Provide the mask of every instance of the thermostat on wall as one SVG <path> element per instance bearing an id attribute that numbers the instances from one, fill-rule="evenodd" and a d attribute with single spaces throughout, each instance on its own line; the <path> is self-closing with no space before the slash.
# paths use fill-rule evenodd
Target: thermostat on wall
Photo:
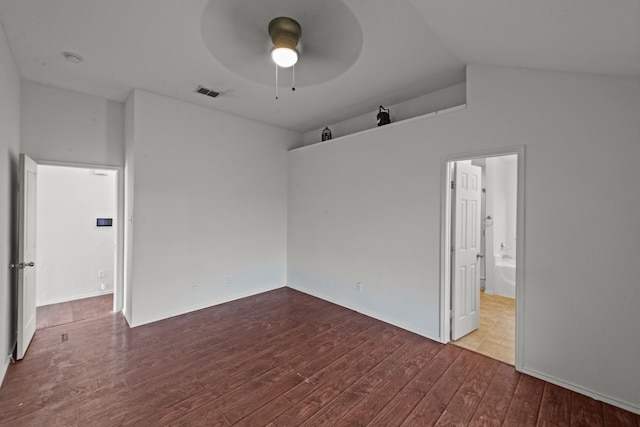
<path id="1" fill-rule="evenodd" d="M 96 226 L 101 227 L 111 227 L 112 225 L 112 218 L 97 218 L 96 225 Z"/>

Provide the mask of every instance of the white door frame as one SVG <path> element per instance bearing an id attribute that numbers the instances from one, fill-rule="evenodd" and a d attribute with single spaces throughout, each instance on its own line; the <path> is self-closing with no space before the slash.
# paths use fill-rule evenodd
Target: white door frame
<path id="1" fill-rule="evenodd" d="M 35 160 L 40 165 L 81 168 L 84 169 L 93 169 L 112 170 L 116 172 L 116 219 L 115 223 L 116 245 L 114 268 L 114 287 L 113 312 L 121 312 L 123 308 L 124 282 L 124 176 L 122 167 L 116 166 L 90 164 L 58 162 L 55 161 Z"/>
<path id="2" fill-rule="evenodd" d="M 521 371 L 523 366 L 524 344 L 524 301 L 525 289 L 524 273 L 525 211 L 525 145 L 519 146 L 480 150 L 462 153 L 441 156 L 441 223 L 440 276 L 441 280 L 440 305 L 440 338 L 442 343 L 449 343 L 451 334 L 451 261 L 451 191 L 450 184 L 452 177 L 449 165 L 451 162 L 517 154 L 517 200 L 516 259 L 516 312 L 515 316 L 516 326 L 515 359 L 515 369 Z"/>

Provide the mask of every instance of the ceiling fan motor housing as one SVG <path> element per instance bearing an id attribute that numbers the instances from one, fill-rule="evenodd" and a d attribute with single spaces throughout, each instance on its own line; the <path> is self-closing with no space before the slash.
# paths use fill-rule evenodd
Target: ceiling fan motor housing
<path id="1" fill-rule="evenodd" d="M 270 37 L 275 48 L 287 48 L 295 50 L 301 36 L 301 27 L 299 23 L 292 18 L 284 17 L 277 17 L 270 22 L 268 28 Z"/>

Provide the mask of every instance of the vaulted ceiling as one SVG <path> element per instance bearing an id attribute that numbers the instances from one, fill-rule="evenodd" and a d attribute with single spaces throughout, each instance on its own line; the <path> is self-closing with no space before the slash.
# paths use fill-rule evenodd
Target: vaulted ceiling
<path id="1" fill-rule="evenodd" d="M 465 81 L 464 67 L 470 63 L 640 77 L 640 0 L 301 0 L 0 0 L 0 18 L 21 74 L 25 79 L 122 102 L 135 87 L 252 119 L 303 132 L 376 110 L 378 104 L 390 105 Z M 295 69 L 296 91 L 291 91 L 291 69 L 279 70 L 279 99 L 275 99 L 275 67 L 269 58 L 270 42 L 267 27 L 270 20 L 278 16 L 290 16 L 302 24 L 301 58 Z M 222 93 L 214 99 L 193 92 L 199 84 Z M 84 59 L 79 65 L 66 61 L 62 52 L 74 52 Z"/>

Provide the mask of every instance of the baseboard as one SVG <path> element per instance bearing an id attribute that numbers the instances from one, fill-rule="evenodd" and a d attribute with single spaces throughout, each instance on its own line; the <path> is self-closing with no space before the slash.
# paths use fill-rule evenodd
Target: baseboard
<path id="1" fill-rule="evenodd" d="M 199 304 L 179 309 L 174 311 L 162 313 L 157 315 L 139 320 L 132 319 L 132 322 L 126 317 L 129 327 L 133 328 L 147 324 L 171 318 L 177 316 L 207 308 L 244 298 L 285 287 L 287 285 L 275 285 L 277 286 L 272 286 L 234 295 L 228 298 L 224 298 L 206 301 Z"/>
<path id="2" fill-rule="evenodd" d="M 361 307 L 356 307 L 338 299 L 332 298 L 293 284 L 288 284 L 287 287 L 309 295 L 332 303 L 351 310 L 392 325 L 440 343 L 441 339 L 430 334 L 427 331 L 410 326 L 389 318 L 383 315 L 365 309 Z"/>
<path id="3" fill-rule="evenodd" d="M 563 380 L 553 377 L 532 369 L 524 368 L 521 372 L 545 381 L 590 397 L 596 400 L 604 402 L 631 412 L 640 415 L 640 406 L 624 401 L 619 400 L 593 391 Z"/>
<path id="4" fill-rule="evenodd" d="M 36 306 L 38 307 L 55 304 L 67 302 L 76 300 L 81 299 L 88 298 L 110 294 L 111 294 L 115 291 L 113 289 L 107 290 L 94 292 L 66 297 L 55 299 L 38 302 L 36 302 Z"/>
<path id="5" fill-rule="evenodd" d="M 127 323 L 128 327 L 131 328 L 131 322 L 129 321 L 129 317 L 128 312 L 127 312 L 125 307 L 123 307 L 122 312 L 122 314 L 124 318 Z"/>

